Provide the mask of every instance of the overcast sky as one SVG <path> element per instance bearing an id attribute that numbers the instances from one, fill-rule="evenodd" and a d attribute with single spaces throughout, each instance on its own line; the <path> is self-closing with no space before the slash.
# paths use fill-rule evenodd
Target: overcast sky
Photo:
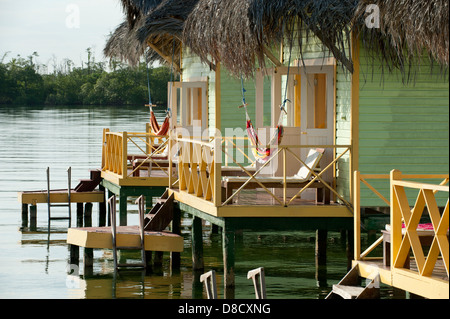
<path id="1" fill-rule="evenodd" d="M 87 61 L 87 48 L 91 47 L 95 54 L 96 61 L 104 60 L 103 51 L 108 34 L 113 31 L 124 19 L 122 8 L 119 0 L 74 0 L 70 1 L 62 0 L 0 0 L 0 60 L 6 52 L 10 51 L 4 62 L 8 61 L 19 54 L 25 58 L 36 51 L 39 56 L 36 60 L 40 63 L 51 65 L 51 59 L 56 56 L 58 63 L 67 58 L 73 61 L 79 67 L 82 61 Z"/>

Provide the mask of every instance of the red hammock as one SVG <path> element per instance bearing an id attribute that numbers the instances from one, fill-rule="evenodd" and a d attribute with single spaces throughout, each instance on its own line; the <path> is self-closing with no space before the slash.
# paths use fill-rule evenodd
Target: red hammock
<path id="1" fill-rule="evenodd" d="M 270 158 L 271 152 L 271 147 L 261 147 L 259 139 L 250 119 L 247 116 L 247 125 L 246 125 L 248 136 L 250 137 L 251 141 L 255 148 L 253 148 L 253 152 L 256 158 L 261 162 L 266 162 Z M 280 144 L 281 140 L 283 136 L 283 131 L 284 131 L 283 127 L 280 123 L 276 128 L 274 135 L 268 145 L 270 145 L 276 137 L 277 139 L 277 144 Z"/>
<path id="2" fill-rule="evenodd" d="M 159 125 L 152 109 L 150 112 L 150 122 L 152 131 L 154 135 L 160 136 L 167 135 L 167 134 L 169 127 L 169 114 L 167 114 L 165 118 L 163 123 L 160 125 Z"/>

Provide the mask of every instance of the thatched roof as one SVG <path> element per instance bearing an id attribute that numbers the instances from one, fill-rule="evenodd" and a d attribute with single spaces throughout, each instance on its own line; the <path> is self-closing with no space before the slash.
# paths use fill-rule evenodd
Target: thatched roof
<path id="1" fill-rule="evenodd" d="M 373 54 L 382 58 L 389 69 L 397 68 L 404 72 L 408 70 L 410 66 L 416 63 L 426 53 L 446 69 L 449 65 L 449 0 L 360 0 L 352 23 L 361 26 L 360 30 L 364 46 Z M 367 29 L 363 20 L 367 17 L 366 8 L 370 3 L 378 6 L 380 15 L 379 28 Z"/>
<path id="2" fill-rule="evenodd" d="M 104 51 L 106 56 L 119 58 L 133 65 L 138 64 L 140 56 L 147 50 L 147 61 L 152 62 L 156 61 L 171 65 L 173 61 L 174 69 L 180 73 L 181 37 L 185 19 L 198 1 L 199 0 L 133 0 L 121 0 L 127 15 L 127 21 L 123 22 L 116 30 L 109 40 Z"/>
<path id="3" fill-rule="evenodd" d="M 298 46 L 300 50 L 299 56 L 293 58 L 303 58 L 304 43 L 318 37 L 324 53 L 330 52 L 348 71 L 353 72 L 353 63 L 350 54 L 350 34 L 354 31 L 359 32 L 366 48 L 376 56 L 381 56 L 384 63 L 391 69 L 395 67 L 405 71 L 424 50 L 443 66 L 448 68 L 449 56 L 448 49 L 449 35 L 448 0 L 121 0 L 128 20 L 120 25 L 108 43 L 105 53 L 135 63 L 144 52 L 147 46 L 150 61 L 171 61 L 172 55 L 178 67 L 182 43 L 187 46 L 207 64 L 220 62 L 235 76 L 253 77 L 256 66 L 265 67 L 267 63 L 267 56 L 274 64 L 280 64 L 268 48 L 273 48 L 281 43 Z M 367 4 L 376 4 L 380 9 L 380 29 L 369 29 L 365 24 L 366 11 Z"/>
<path id="4" fill-rule="evenodd" d="M 302 44 L 316 35 L 320 40 L 324 51 L 329 51 L 351 71 L 353 70 L 351 59 L 348 55 L 348 45 L 347 40 L 350 34 L 349 22 L 353 16 L 357 1 L 353 0 L 233 0 L 226 1 L 208 0 L 200 0 L 196 7 L 189 16 L 186 22 L 183 37 L 184 43 L 203 59 L 210 57 L 215 61 L 221 61 L 232 74 L 248 77 L 253 75 L 256 60 L 262 68 L 266 65 L 265 56 L 269 48 L 286 38 L 297 42 L 300 46 L 300 55 L 303 56 Z M 304 32 L 295 32 L 297 38 L 293 39 L 294 30 L 300 30 Z"/>
<path id="5" fill-rule="evenodd" d="M 210 0 L 200 0 L 186 21 L 183 36 L 183 42 L 204 60 L 211 56 L 214 61 L 223 63 L 232 74 L 237 75 L 252 76 L 257 63 L 264 68 L 268 49 L 284 40 L 290 45 L 298 45 L 300 49 L 300 58 L 303 59 L 302 44 L 316 36 L 320 41 L 324 52 L 328 51 L 352 73 L 353 65 L 349 50 L 350 33 L 356 29 L 362 35 L 364 42 L 371 51 L 382 56 L 384 61 L 390 68 L 395 67 L 403 71 L 407 62 L 412 63 L 414 58 L 427 50 L 440 64 L 448 67 L 449 54 L 448 49 L 448 0 L 230 0 L 226 1 Z M 365 24 L 366 8 L 368 4 L 377 4 L 380 9 L 381 29 L 368 29 Z M 294 37 L 292 30 L 300 30 Z"/>
<path id="6" fill-rule="evenodd" d="M 160 4 L 161 4 L 162 0 L 120 0 L 122 4 L 123 10 L 125 12 L 128 23 L 132 29 L 136 21 L 143 16 L 144 16 Z"/>

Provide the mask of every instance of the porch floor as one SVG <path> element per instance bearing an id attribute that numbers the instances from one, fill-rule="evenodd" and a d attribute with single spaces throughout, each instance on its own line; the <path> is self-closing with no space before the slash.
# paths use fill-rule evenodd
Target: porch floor
<path id="1" fill-rule="evenodd" d="M 175 199 L 180 202 L 201 211 L 217 217 L 344 217 L 353 218 L 352 212 L 344 205 L 331 201 L 330 204 L 317 203 L 312 199 L 308 199 L 296 198 L 287 206 L 282 205 L 269 194 L 266 191 L 257 189 L 243 190 L 233 199 L 233 202 L 226 205 L 216 206 L 210 201 L 205 200 L 192 194 L 181 192 L 177 189 L 168 189 L 175 194 Z"/>
<path id="2" fill-rule="evenodd" d="M 384 266 L 382 257 L 378 258 L 372 258 L 368 260 L 353 260 L 353 266 L 359 265 L 359 275 L 363 278 L 372 278 L 375 273 L 379 273 L 381 282 L 392 287 L 402 289 L 427 298 L 449 298 L 449 294 L 448 285 L 449 279 L 442 259 L 438 259 L 432 274 L 430 277 L 420 276 L 419 277 L 417 265 L 413 257 L 411 258 L 410 265 L 410 269 L 404 269 L 392 271 L 390 266 Z"/>

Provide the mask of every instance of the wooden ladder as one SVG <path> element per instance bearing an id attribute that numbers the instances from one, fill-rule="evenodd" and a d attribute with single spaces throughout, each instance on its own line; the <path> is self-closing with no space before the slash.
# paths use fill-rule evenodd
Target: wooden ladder
<path id="1" fill-rule="evenodd" d="M 68 190 L 67 188 L 68 196 L 68 201 L 67 203 L 57 204 L 52 204 L 51 201 L 50 195 L 51 191 L 50 186 L 50 169 L 48 166 L 46 171 L 47 177 L 47 193 L 48 215 L 48 219 L 49 229 L 50 227 L 50 221 L 53 220 L 69 220 L 69 226 L 70 228 L 71 214 L 71 167 L 69 167 L 67 171 L 68 173 Z M 68 207 L 68 216 L 66 217 L 52 217 L 51 214 L 51 207 Z"/>
<path id="2" fill-rule="evenodd" d="M 173 209 L 174 193 L 170 197 L 168 194 L 168 190 L 166 190 L 162 196 L 157 201 L 148 214 L 145 215 L 144 224 L 145 225 L 144 229 L 148 231 L 161 231 L 165 229 L 170 223 L 173 219 Z"/>
<path id="3" fill-rule="evenodd" d="M 357 265 L 351 269 L 337 285 L 333 285 L 332 291 L 328 295 L 325 299 L 336 299 L 340 298 L 347 299 L 376 299 L 380 297 L 379 289 L 379 285 L 380 279 L 378 274 L 374 275 L 372 279 L 368 279 L 364 287 L 360 285 L 360 279 L 358 266 Z"/>
<path id="4" fill-rule="evenodd" d="M 110 210 L 111 221 L 112 235 L 112 240 L 114 263 L 114 267 L 117 271 L 120 268 L 146 268 L 146 257 L 144 243 L 144 224 L 145 202 L 143 194 L 135 201 L 138 206 L 139 216 L 139 222 L 140 246 L 117 246 L 117 238 L 116 215 L 116 196 L 114 195 L 108 199 Z M 137 263 L 118 263 L 117 252 L 119 250 L 141 250 L 141 262 Z"/>

